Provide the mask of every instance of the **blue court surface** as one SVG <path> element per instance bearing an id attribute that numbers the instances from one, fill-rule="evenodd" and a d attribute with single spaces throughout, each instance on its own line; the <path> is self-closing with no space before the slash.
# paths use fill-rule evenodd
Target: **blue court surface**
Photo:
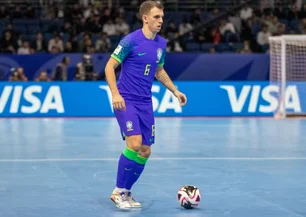
<path id="1" fill-rule="evenodd" d="M 100 119 L 70 119 L 0 119 L 0 217 L 119 217 L 123 216 L 164 217 L 291 217 L 306 217 L 306 121 L 295 119 L 278 121 L 270 119 L 213 118 L 209 119 L 185 118 L 156 118 L 156 144 L 152 146 L 153 152 L 144 172 L 132 190 L 135 198 L 143 203 L 143 209 L 126 212 L 118 210 L 108 198 L 114 188 L 118 157 L 126 145 L 121 139 L 116 120 L 112 118 Z M 185 210 L 177 203 L 177 190 L 186 183 L 198 186 L 203 197 L 198 209 Z"/>

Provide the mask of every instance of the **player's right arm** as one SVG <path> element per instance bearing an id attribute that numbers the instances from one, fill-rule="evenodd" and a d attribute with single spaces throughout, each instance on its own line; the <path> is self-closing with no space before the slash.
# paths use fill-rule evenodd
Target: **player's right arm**
<path id="1" fill-rule="evenodd" d="M 105 68 L 105 72 L 106 80 L 110 89 L 112 96 L 112 104 L 114 109 L 125 109 L 125 103 L 123 98 L 120 94 L 117 87 L 116 80 L 115 69 L 119 66 L 120 62 L 119 62 L 115 59 L 111 57 L 107 63 Z"/>
<path id="2" fill-rule="evenodd" d="M 109 86 L 110 90 L 112 94 L 112 102 L 114 109 L 125 109 L 125 103 L 123 98 L 120 94 L 117 87 L 116 80 L 115 70 L 122 61 L 128 56 L 131 51 L 132 46 L 129 37 L 126 37 L 121 40 L 119 44 L 112 54 L 111 57 L 107 63 L 105 68 L 105 72 L 106 80 Z"/>

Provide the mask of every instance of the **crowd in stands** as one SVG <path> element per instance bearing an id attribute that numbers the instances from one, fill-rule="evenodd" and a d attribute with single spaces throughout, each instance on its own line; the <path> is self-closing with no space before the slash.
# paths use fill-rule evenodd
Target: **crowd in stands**
<path id="1" fill-rule="evenodd" d="M 35 8 L 30 5 L 0 5 L 0 28 L 1 34 L 0 47 L 1 53 L 26 54 L 32 54 L 41 52 L 54 54 L 62 52 L 69 53 L 83 53 L 112 52 L 121 38 L 125 35 L 141 27 L 141 19 L 135 11 L 128 11 L 123 8 L 108 8 L 106 4 L 89 4 L 84 6 L 77 3 L 70 5 L 55 3 L 51 7 Z M 206 11 L 196 8 L 193 12 L 183 11 L 169 11 L 165 8 L 164 26 L 160 34 L 168 40 L 168 52 L 205 52 L 209 53 L 224 52 L 237 52 L 244 53 L 267 52 L 269 48 L 268 37 L 272 35 L 293 34 L 306 34 L 306 4 L 300 8 L 287 6 L 286 8 L 276 6 L 274 9 L 253 8 L 246 6 L 240 10 L 214 22 L 207 22 L 225 13 L 217 8 Z M 204 23 L 208 23 L 202 28 L 195 28 Z"/>

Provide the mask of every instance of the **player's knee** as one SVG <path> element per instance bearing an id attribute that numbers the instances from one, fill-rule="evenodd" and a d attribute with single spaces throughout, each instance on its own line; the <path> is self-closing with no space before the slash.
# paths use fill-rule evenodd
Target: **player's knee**
<path id="1" fill-rule="evenodd" d="M 132 135 L 134 136 L 130 136 L 126 137 L 126 141 L 128 148 L 129 148 L 135 151 L 139 152 L 141 148 L 142 143 L 142 139 L 141 135 Z"/>
<path id="2" fill-rule="evenodd" d="M 146 145 L 142 145 L 138 153 L 139 155 L 145 158 L 149 158 L 151 154 L 151 147 Z"/>
<path id="3" fill-rule="evenodd" d="M 143 152 L 144 151 L 140 151 L 138 152 L 139 156 L 146 158 L 149 158 L 151 154 L 151 151 L 147 151 Z"/>

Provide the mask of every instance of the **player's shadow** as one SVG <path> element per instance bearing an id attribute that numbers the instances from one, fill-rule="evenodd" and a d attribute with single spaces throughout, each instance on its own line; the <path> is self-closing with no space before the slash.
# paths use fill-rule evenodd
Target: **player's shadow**
<path id="1" fill-rule="evenodd" d="M 147 202 L 138 201 L 142 203 L 142 208 L 133 208 L 129 210 L 121 210 L 117 208 L 109 198 L 99 198 L 97 201 L 102 207 L 108 209 L 106 210 L 111 210 L 117 212 L 131 212 L 136 214 L 147 210 L 152 207 L 155 201 L 154 200 L 146 201 Z"/>
<path id="2" fill-rule="evenodd" d="M 183 213 L 188 212 L 192 213 L 194 214 L 191 216 L 196 216 L 194 217 L 201 216 L 197 214 L 198 215 L 193 215 L 196 213 L 202 212 L 201 213 L 201 215 L 203 214 L 204 210 L 204 209 L 198 207 L 196 208 L 190 209 L 186 209 L 182 207 L 176 207 L 175 209 L 176 211 L 185 212 Z"/>

